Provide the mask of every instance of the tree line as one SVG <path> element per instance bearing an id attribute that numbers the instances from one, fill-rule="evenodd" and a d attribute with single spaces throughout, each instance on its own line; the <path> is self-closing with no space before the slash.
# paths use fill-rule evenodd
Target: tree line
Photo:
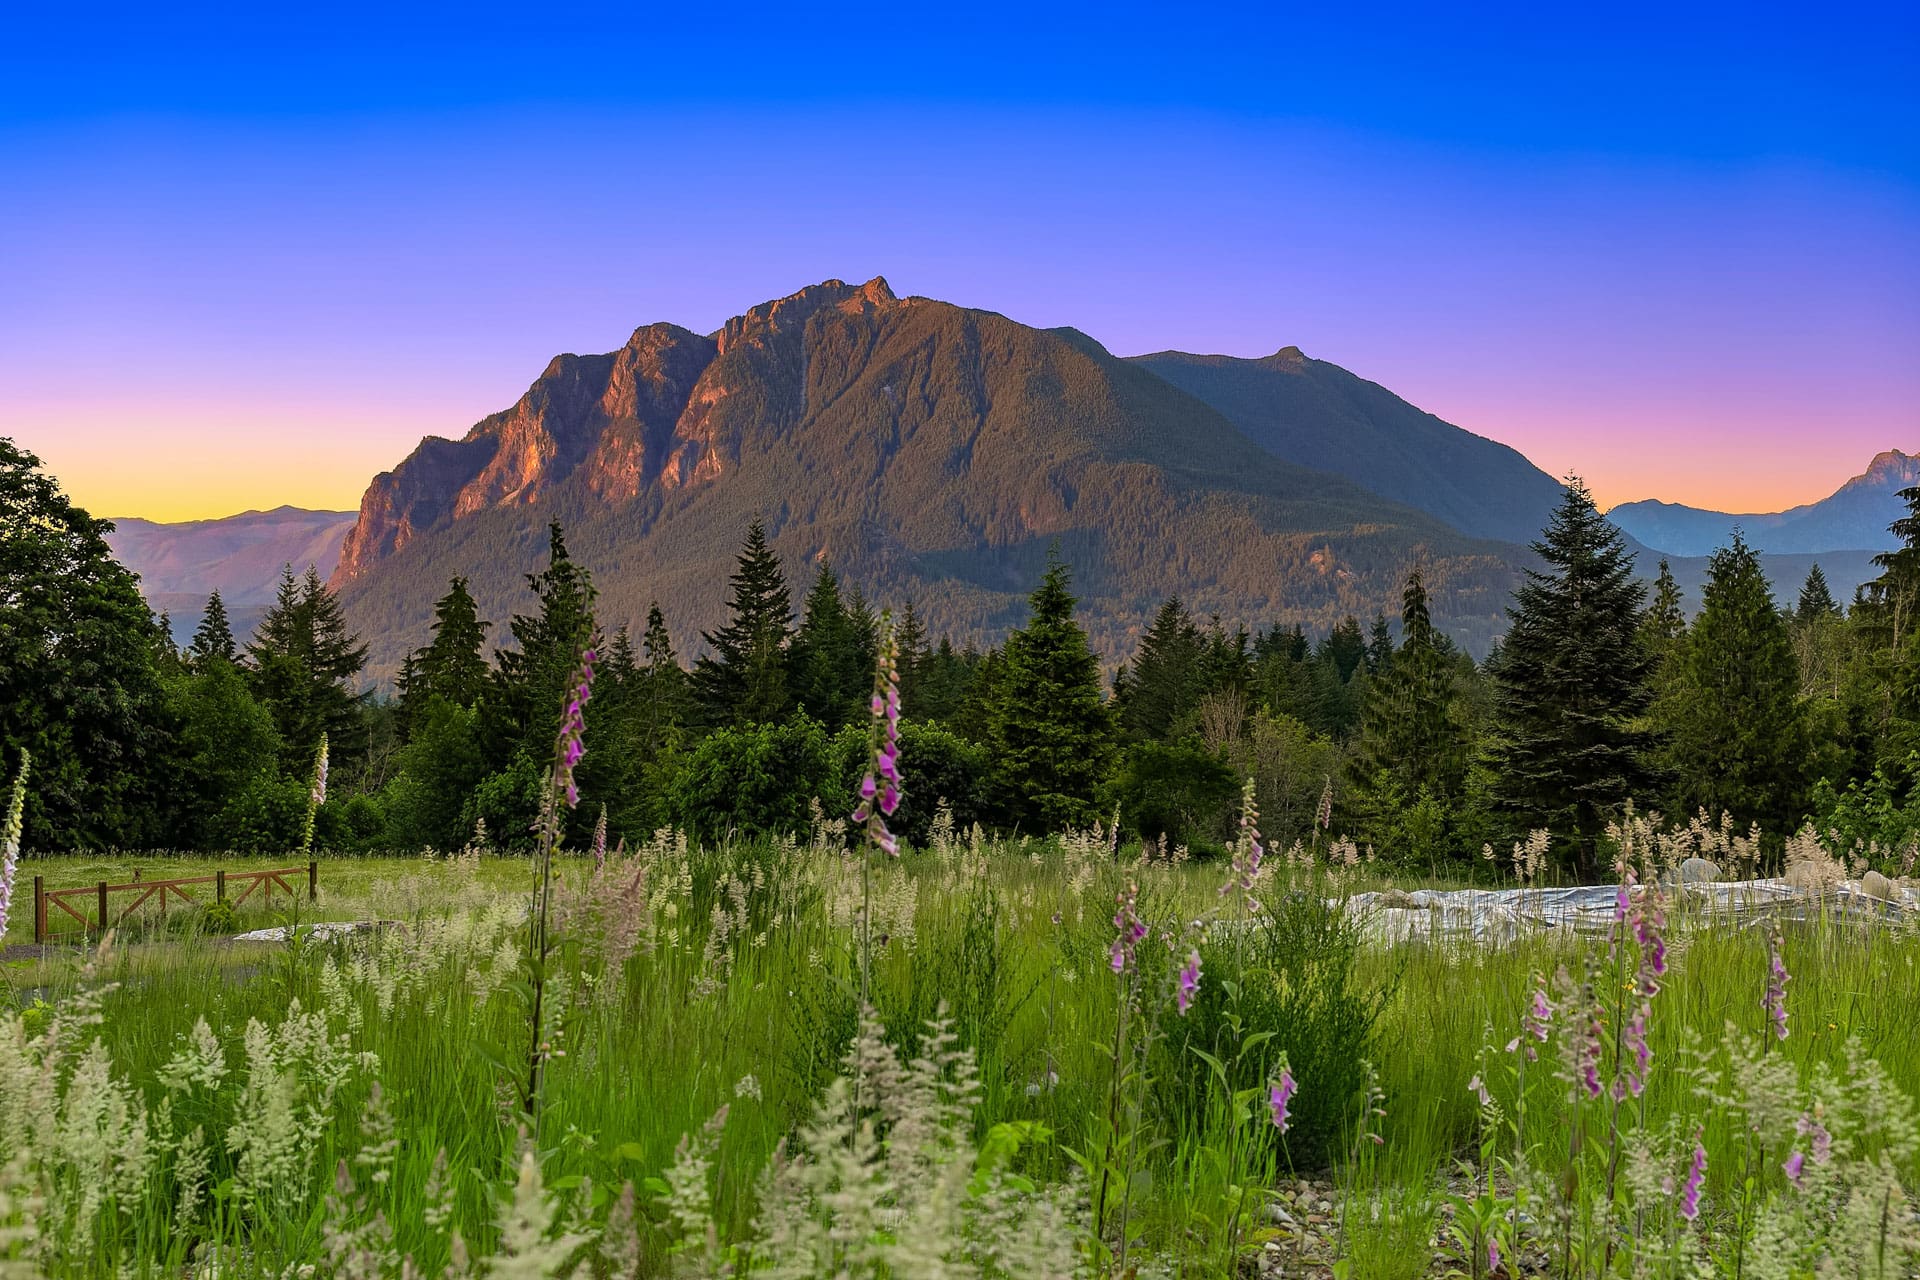
<path id="1" fill-rule="evenodd" d="M 1649 591 L 1616 530 L 1575 480 L 1538 541 L 1502 642 L 1478 664 L 1433 626 L 1420 566 L 1410 566 L 1397 620 L 1348 618 L 1315 638 L 1297 624 L 1248 629 L 1167 601 L 1109 682 L 1077 616 L 1069 568 L 1055 557 L 1031 593 L 1026 623 L 986 650 L 930 637 L 909 601 L 896 614 L 908 794 L 896 825 L 909 840 L 926 840 L 936 819 L 1040 835 L 1115 819 L 1123 835 L 1204 856 L 1229 839 L 1244 780 L 1251 779 L 1270 835 L 1285 841 L 1323 837 L 1404 865 L 1461 875 L 1534 830 L 1549 830 L 1568 874 L 1598 875 L 1604 829 L 1630 805 L 1787 834 L 1808 822 L 1878 859 L 1909 860 L 1920 825 L 1920 638 L 1920 489 L 1903 493 L 1914 513 L 1893 527 L 1902 545 L 1843 609 L 1815 567 L 1792 608 L 1778 609 L 1757 554 L 1738 537 L 1712 557 L 1701 609 L 1689 620 L 1666 565 Z M 465 579 L 450 581 L 390 697 L 360 690 L 365 651 L 318 574 L 285 571 L 274 606 L 242 645 L 216 592 L 191 643 L 178 650 L 102 539 L 108 527 L 71 504 L 28 452 L 0 441 L 0 743 L 35 753 L 29 843 L 45 848 L 118 846 L 277 851 L 298 842 L 312 763 L 323 733 L 331 745 L 334 779 L 318 816 L 318 842 L 341 850 L 529 844 L 569 676 L 582 649 L 599 636 L 600 658 L 571 838 L 640 838 L 671 824 L 711 837 L 802 832 L 850 813 L 864 760 L 864 719 L 880 631 L 875 605 L 822 564 L 798 602 L 758 522 L 748 530 L 727 588 L 727 620 L 686 664 L 656 603 L 639 634 L 599 635 L 594 582 L 552 525 L 545 567 L 527 577 L 529 609 L 498 626 L 480 616 Z"/>

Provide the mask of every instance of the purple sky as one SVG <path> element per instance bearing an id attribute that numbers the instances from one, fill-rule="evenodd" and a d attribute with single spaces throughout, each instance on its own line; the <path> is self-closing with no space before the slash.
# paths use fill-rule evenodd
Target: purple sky
<path id="1" fill-rule="evenodd" d="M 555 352 L 612 350 L 635 326 L 663 318 L 707 331 L 750 305 L 824 278 L 885 275 L 896 289 L 1085 330 L 1121 355 L 1170 348 L 1254 356 L 1297 343 L 1458 424 L 1517 446 L 1550 473 L 1581 472 L 1604 504 L 1648 496 L 1741 510 L 1772 510 L 1824 496 L 1883 448 L 1920 446 L 1920 187 L 1911 140 L 1877 154 L 1859 134 L 1736 126 L 1696 101 L 1662 134 L 1661 98 L 1635 102 L 1637 130 L 1609 134 L 1606 102 L 1552 103 L 1567 119 L 1544 138 L 1521 133 L 1529 103 L 1489 100 L 1459 122 L 1363 109 L 1328 87 L 1291 104 L 1261 102 L 1254 67 L 1236 94 L 957 93 L 933 77 L 926 92 L 798 92 L 743 103 L 664 88 L 654 99 L 391 100 L 369 89 L 323 103 L 244 84 L 216 103 L 167 86 L 44 90 L 29 111 L 0 113 L 1 430 L 41 455 L 79 501 L 100 514 L 187 518 L 287 503 L 344 508 L 425 434 L 455 435 L 516 397 Z"/>

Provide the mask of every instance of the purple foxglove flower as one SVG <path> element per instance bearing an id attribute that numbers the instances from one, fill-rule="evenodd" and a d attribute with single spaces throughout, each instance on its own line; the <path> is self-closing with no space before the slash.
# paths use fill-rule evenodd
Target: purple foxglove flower
<path id="1" fill-rule="evenodd" d="M 1698 1217 L 1700 1209 L 1700 1197 L 1707 1165 L 1707 1152 L 1697 1137 L 1690 1171 L 1682 1191 L 1678 1214 L 1690 1223 Z"/>
<path id="2" fill-rule="evenodd" d="M 882 812 L 891 817 L 898 808 L 900 797 L 899 791 L 890 783 L 882 790 L 879 801 Z"/>
<path id="3" fill-rule="evenodd" d="M 1790 1183 L 1798 1187 L 1802 1177 L 1805 1160 L 1805 1155 L 1802 1151 L 1794 1150 L 1782 1165 L 1783 1172 Z"/>
<path id="4" fill-rule="evenodd" d="M 1490 1275 L 1498 1273 L 1501 1263 L 1501 1253 L 1498 1240 L 1490 1237 L 1487 1243 L 1488 1270 Z"/>
<path id="5" fill-rule="evenodd" d="M 1198 990 L 1201 977 L 1201 957 L 1197 950 L 1191 951 L 1186 964 L 1180 972 L 1176 992 L 1176 1000 L 1178 1011 L 1182 1016 L 1186 1014 Z"/>
<path id="6" fill-rule="evenodd" d="M 871 800 L 877 794 L 878 788 L 874 774 L 870 771 L 864 777 L 860 785 L 859 793 L 863 800 Z"/>
<path id="7" fill-rule="evenodd" d="M 1279 1079 L 1270 1086 L 1269 1103 L 1272 1126 L 1282 1134 L 1287 1131 L 1289 1123 L 1288 1108 L 1298 1087 L 1289 1067 L 1283 1065 Z"/>
<path id="8" fill-rule="evenodd" d="M 1765 1007 L 1777 1039 L 1783 1041 L 1788 1038 L 1788 1011 L 1786 1007 L 1786 986 L 1791 980 L 1780 953 L 1779 940 L 1777 936 L 1770 945 L 1770 974 L 1765 1000 Z"/>

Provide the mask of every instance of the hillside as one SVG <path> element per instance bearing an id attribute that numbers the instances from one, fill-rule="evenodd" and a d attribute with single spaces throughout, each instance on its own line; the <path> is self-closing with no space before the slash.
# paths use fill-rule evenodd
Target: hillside
<path id="1" fill-rule="evenodd" d="M 1178 591 L 1199 611 L 1327 625 L 1344 613 L 1393 608 L 1410 560 L 1425 558 L 1441 622 L 1475 649 L 1496 631 L 1519 549 L 1466 537 L 1431 515 L 1270 453 L 1213 408 L 1077 332 L 1035 330 L 994 313 L 895 295 L 879 278 L 859 287 L 831 281 L 749 310 L 709 337 L 667 324 L 645 325 L 617 352 L 556 357 L 515 406 L 480 422 L 459 441 L 432 438 L 370 485 L 334 576 L 352 621 L 373 644 L 374 673 L 386 676 L 425 634 L 432 601 L 453 574 L 469 575 L 485 615 L 498 621 L 527 603 L 521 576 L 541 561 L 547 521 L 564 521 L 572 549 L 593 570 L 609 625 L 637 621 L 658 597 L 682 647 L 721 619 L 726 576 L 747 522 L 759 515 L 796 579 L 825 560 L 880 603 L 914 599 L 936 631 L 993 638 L 1014 622 L 1052 544 L 1072 563 L 1098 643 L 1112 656 L 1162 597 Z"/>
<path id="2" fill-rule="evenodd" d="M 1169 351 L 1134 357 L 1132 363 L 1149 370 L 1220 412 L 1259 445 L 1286 461 L 1344 476 L 1381 496 L 1421 509 L 1469 535 L 1524 544 L 1537 536 L 1563 487 L 1514 449 L 1453 425 L 1335 364 L 1307 357 L 1296 347 L 1288 347 L 1260 360 Z"/>
<path id="3" fill-rule="evenodd" d="M 341 544 L 354 522 L 354 513 L 309 510 L 284 506 L 268 511 L 250 511 L 229 517 L 186 522 L 158 522 L 137 518 L 118 518 L 107 540 L 117 559 L 141 577 L 142 592 L 154 610 L 168 612 L 176 638 L 190 637 L 202 614 L 208 594 L 220 590 L 237 634 L 244 638 L 272 600 L 283 566 L 291 564 L 298 573 L 310 565 L 329 576 L 338 562 Z"/>
<path id="4" fill-rule="evenodd" d="M 1703 556 L 1728 542 L 1737 526 L 1752 546 L 1767 553 L 1810 555 L 1841 550 L 1875 552 L 1893 549 L 1898 543 L 1888 532 L 1888 526 L 1907 511 L 1897 494 L 1902 489 L 1920 483 L 1920 456 L 1892 449 L 1876 456 L 1866 470 L 1826 498 L 1779 513 L 1726 513 L 1652 500 L 1623 503 L 1608 512 L 1616 524 L 1646 545 L 1674 555 Z"/>

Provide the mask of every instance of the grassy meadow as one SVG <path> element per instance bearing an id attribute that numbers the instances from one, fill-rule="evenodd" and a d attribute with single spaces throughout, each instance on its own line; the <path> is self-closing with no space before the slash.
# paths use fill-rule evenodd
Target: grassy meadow
<path id="1" fill-rule="evenodd" d="M 639 849 L 555 859 L 549 958 L 528 961 L 535 863 L 491 855 L 323 860 L 320 901 L 129 920 L 107 945 L 31 947 L 31 915 L 14 911 L 5 965 L 12 1006 L 0 1027 L 0 1099 L 8 1150 L 0 1175 L 0 1251 L 14 1275 L 487 1275 L 1239 1273 L 1364 1276 L 1912 1274 L 1920 1155 L 1909 1100 L 1920 1092 L 1920 941 L 1909 928 L 1834 918 L 1744 929 L 1694 912 L 1682 897 L 1639 891 L 1611 937 L 1538 934 L 1497 945 L 1450 939 L 1381 945 L 1340 908 L 1370 871 L 1307 855 L 1249 863 L 1149 861 L 1094 832 L 1013 843 L 947 831 L 895 861 L 850 851 L 836 823 L 811 840 L 699 845 L 668 833 Z M 57 887 L 279 862 L 119 856 L 28 859 L 21 868 Z M 343 939 L 235 944 L 229 934 L 297 919 L 389 922 Z M 1145 933 L 1116 961 L 1116 909 Z"/>

